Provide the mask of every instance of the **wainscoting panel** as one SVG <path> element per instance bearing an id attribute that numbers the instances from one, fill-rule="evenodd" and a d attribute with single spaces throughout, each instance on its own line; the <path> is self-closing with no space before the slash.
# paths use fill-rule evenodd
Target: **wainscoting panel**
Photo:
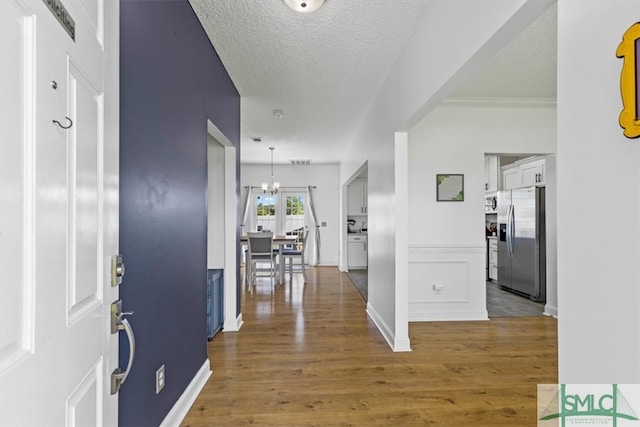
<path id="1" fill-rule="evenodd" d="M 417 321 L 484 320 L 488 318 L 486 306 L 485 270 L 486 244 L 484 242 L 477 244 L 472 243 L 454 244 L 417 244 L 409 245 L 409 321 Z"/>
<path id="2" fill-rule="evenodd" d="M 419 262 L 410 262 L 409 267 L 409 278 L 416 278 L 409 290 L 409 301 L 415 303 L 428 303 L 461 302 L 465 303 L 469 301 L 468 289 L 469 265 L 468 261 L 445 260 L 439 261 L 428 260 Z"/>

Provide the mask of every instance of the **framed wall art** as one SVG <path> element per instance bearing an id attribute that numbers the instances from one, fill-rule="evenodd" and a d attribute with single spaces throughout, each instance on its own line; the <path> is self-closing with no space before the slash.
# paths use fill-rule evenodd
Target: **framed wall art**
<path id="1" fill-rule="evenodd" d="M 436 174 L 436 201 L 464 201 L 464 174 Z"/>
<path id="2" fill-rule="evenodd" d="M 629 138 L 636 138 L 640 137 L 640 22 L 634 24 L 627 30 L 623 36 L 623 40 L 618 47 L 616 52 L 616 56 L 624 60 L 621 73 L 620 84 L 623 105 L 623 109 L 619 116 L 619 124 L 624 130 L 624 135 Z"/>

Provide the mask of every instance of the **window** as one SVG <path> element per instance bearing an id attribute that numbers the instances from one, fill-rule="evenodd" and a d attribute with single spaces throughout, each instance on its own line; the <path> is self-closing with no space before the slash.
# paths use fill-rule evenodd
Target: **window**
<path id="1" fill-rule="evenodd" d="M 262 194 L 260 189 L 256 189 L 252 198 L 253 204 L 251 217 L 250 230 L 267 230 L 279 235 L 284 234 L 297 234 L 303 230 L 305 226 L 306 196 L 305 192 L 282 191 L 276 195 Z"/>
<path id="2" fill-rule="evenodd" d="M 277 235 L 276 224 L 276 196 L 258 195 L 255 199 L 255 222 L 254 220 L 255 227 L 252 227 L 253 230 L 267 230 L 272 231 Z"/>
<path id="3" fill-rule="evenodd" d="M 304 194 L 282 194 L 285 201 L 285 209 L 284 224 L 283 228 L 284 234 L 300 234 L 300 232 L 304 230 L 305 224 L 305 204 L 306 198 Z"/>

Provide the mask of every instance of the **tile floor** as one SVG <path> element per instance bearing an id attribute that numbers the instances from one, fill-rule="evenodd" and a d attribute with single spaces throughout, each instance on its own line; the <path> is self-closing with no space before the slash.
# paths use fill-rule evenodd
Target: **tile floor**
<path id="1" fill-rule="evenodd" d="M 486 295 L 487 299 L 487 308 L 489 317 L 514 317 L 537 316 L 542 316 L 544 311 L 544 304 L 532 301 L 529 299 L 500 289 L 496 283 L 486 281 L 487 291 Z"/>

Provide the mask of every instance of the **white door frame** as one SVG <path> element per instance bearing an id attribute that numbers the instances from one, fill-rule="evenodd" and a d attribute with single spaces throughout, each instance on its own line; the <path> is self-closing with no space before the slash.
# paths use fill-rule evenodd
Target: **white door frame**
<path id="1" fill-rule="evenodd" d="M 236 148 L 211 120 L 207 120 L 207 131 L 209 135 L 224 147 L 224 183 L 224 203 L 225 207 L 224 220 L 224 245 L 225 249 L 224 264 L 224 317 L 223 332 L 230 332 L 238 331 L 243 324 L 242 314 L 236 314 L 237 300 L 238 302 L 236 275 L 237 266 L 236 257 L 236 251 L 238 243 L 236 238 L 237 222 L 236 168 Z"/>

